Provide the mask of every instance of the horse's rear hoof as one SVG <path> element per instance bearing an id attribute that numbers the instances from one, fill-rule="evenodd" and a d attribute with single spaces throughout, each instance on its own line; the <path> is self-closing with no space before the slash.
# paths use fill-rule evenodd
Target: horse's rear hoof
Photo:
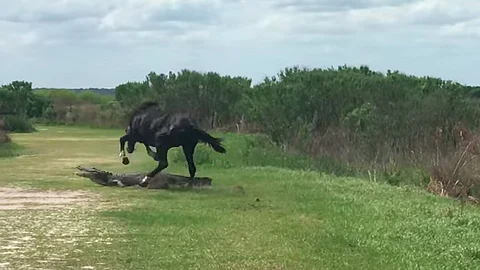
<path id="1" fill-rule="evenodd" d="M 124 157 L 122 158 L 122 162 L 124 165 L 128 165 L 130 163 L 128 157 Z"/>
<path id="2" fill-rule="evenodd" d="M 146 181 L 142 182 L 141 181 L 138 185 L 141 187 L 147 187 L 148 186 L 148 182 Z"/>
<path id="3" fill-rule="evenodd" d="M 146 187 L 148 186 L 149 178 L 148 176 L 145 176 L 139 183 L 138 185 L 141 187 Z"/>

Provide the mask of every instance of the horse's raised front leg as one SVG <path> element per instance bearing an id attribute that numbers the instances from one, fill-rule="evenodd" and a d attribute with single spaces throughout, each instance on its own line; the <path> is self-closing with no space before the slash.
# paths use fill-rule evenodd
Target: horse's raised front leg
<path id="1" fill-rule="evenodd" d="M 139 186 L 140 186 L 144 187 L 148 185 L 148 178 L 153 178 L 155 175 L 163 170 L 168 167 L 168 163 L 167 158 L 168 149 L 165 148 L 161 148 L 157 147 L 156 150 L 156 155 L 154 159 L 159 162 L 157 166 L 154 170 L 150 172 L 140 181 Z"/>
<path id="2" fill-rule="evenodd" d="M 127 165 L 129 164 L 129 160 L 127 156 L 126 157 L 125 148 L 125 144 L 127 141 L 129 136 L 127 135 L 125 135 L 120 138 L 120 150 L 119 157 L 123 158 L 122 159 L 122 163 L 125 165 Z"/>

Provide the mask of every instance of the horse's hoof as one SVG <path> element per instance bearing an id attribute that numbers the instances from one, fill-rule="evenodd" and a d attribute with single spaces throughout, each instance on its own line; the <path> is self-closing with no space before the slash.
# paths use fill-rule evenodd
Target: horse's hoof
<path id="1" fill-rule="evenodd" d="M 149 178 L 148 176 L 145 176 L 140 182 L 138 185 L 142 187 L 146 187 L 148 186 L 148 182 Z"/>
<path id="2" fill-rule="evenodd" d="M 122 162 L 124 165 L 128 165 L 130 163 L 128 157 L 124 157 L 122 158 Z"/>

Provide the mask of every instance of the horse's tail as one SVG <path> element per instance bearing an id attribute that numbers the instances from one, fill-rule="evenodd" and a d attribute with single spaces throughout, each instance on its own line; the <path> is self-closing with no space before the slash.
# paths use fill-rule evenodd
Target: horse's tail
<path id="1" fill-rule="evenodd" d="M 203 130 L 199 129 L 195 129 L 196 132 L 198 136 L 199 141 L 201 141 L 208 144 L 217 152 L 222 153 L 226 153 L 226 151 L 225 147 L 221 144 L 222 140 L 221 138 L 217 138 L 213 137 L 209 134 Z"/>

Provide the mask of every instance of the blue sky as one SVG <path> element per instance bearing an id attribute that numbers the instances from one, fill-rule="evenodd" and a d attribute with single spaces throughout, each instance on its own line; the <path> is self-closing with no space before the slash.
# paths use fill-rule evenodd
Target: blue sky
<path id="1" fill-rule="evenodd" d="M 480 77 L 476 67 L 480 60 L 480 1 L 476 0 L 289 0 L 37 0 L 0 0 L 0 85 L 15 80 L 33 81 L 34 87 L 113 87 L 127 81 L 142 80 L 149 71 L 161 72 L 178 71 L 184 68 L 202 71 L 215 71 L 223 74 L 249 76 L 257 83 L 265 76 L 271 76 L 287 66 L 326 67 L 342 65 L 369 65 L 372 69 L 384 72 L 388 69 L 399 70 L 410 74 L 436 76 L 466 84 L 480 85 Z"/>

